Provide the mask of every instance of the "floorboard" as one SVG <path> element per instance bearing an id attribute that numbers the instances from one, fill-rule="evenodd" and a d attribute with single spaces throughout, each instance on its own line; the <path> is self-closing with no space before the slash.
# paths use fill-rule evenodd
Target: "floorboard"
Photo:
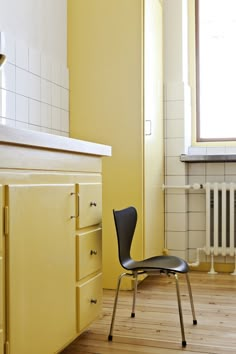
<path id="1" fill-rule="evenodd" d="M 180 287 L 187 347 L 183 349 L 181 345 L 181 339 L 174 278 L 162 275 L 149 277 L 139 284 L 135 318 L 130 318 L 132 295 L 131 291 L 121 291 L 120 294 L 112 342 L 107 342 L 115 290 L 104 290 L 102 315 L 80 336 L 64 350 L 61 354 L 76 354 L 80 353 L 87 354 L 133 354 L 137 353 L 148 354 L 156 353 L 161 354 L 190 353 L 209 354 L 227 354 L 236 353 L 236 277 L 229 274 L 222 274 L 212 275 L 191 271 L 190 276 L 198 325 L 193 325 L 190 305 L 184 276 L 180 276 Z"/>

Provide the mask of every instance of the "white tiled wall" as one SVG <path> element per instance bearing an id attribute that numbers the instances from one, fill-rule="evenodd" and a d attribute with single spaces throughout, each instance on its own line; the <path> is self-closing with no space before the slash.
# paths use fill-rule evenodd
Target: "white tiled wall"
<path id="1" fill-rule="evenodd" d="M 185 87 L 183 83 L 170 83 L 165 89 L 165 150 L 165 185 L 191 185 L 195 183 L 204 184 L 208 182 L 236 182 L 236 163 L 229 162 L 215 163 L 186 163 L 180 162 L 180 155 L 184 153 L 209 155 L 210 154 L 236 153 L 236 148 L 222 147 L 218 148 L 210 147 L 189 147 L 190 143 L 186 127 L 191 120 L 190 114 L 191 110 L 189 88 Z M 171 254 L 179 255 L 193 263 L 196 259 L 196 249 L 205 247 L 205 232 L 206 228 L 205 209 L 205 190 L 166 189 L 165 202 L 165 226 L 166 246 Z M 222 262 L 234 262 L 233 257 L 226 257 L 218 256 L 215 261 Z M 200 254 L 200 261 L 211 261 L 202 251 Z"/>
<path id="2" fill-rule="evenodd" d="M 69 76 L 68 69 L 56 61 L 48 57 L 34 48 L 30 48 L 22 41 L 16 40 L 9 34 L 4 32 L 0 32 L 0 52 L 6 54 L 8 60 L 0 72 L 0 124 L 8 125 L 13 127 L 34 130 L 65 136 L 69 136 Z"/>
<path id="3" fill-rule="evenodd" d="M 164 102 L 165 108 L 165 183 L 168 185 L 183 185 L 187 183 L 187 178 L 186 165 L 181 162 L 179 157 L 185 150 L 185 124 L 187 111 L 186 108 L 186 89 L 182 83 L 171 83 L 165 87 L 165 98 Z M 165 228 L 166 246 L 171 254 L 174 254 L 182 257 L 186 259 L 188 256 L 187 252 L 188 246 L 188 224 L 187 205 L 186 192 L 183 190 L 166 190 L 165 221 Z"/>

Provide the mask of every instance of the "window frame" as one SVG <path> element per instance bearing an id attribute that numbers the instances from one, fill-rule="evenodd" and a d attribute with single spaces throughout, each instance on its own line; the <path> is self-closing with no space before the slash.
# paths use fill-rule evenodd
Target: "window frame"
<path id="1" fill-rule="evenodd" d="M 200 29 L 199 31 L 200 25 L 199 16 L 200 0 L 195 0 L 195 64 L 196 92 L 195 96 L 196 102 L 196 120 L 195 125 L 196 129 L 196 133 L 195 140 L 196 138 L 196 143 L 207 142 L 211 143 L 212 142 L 234 142 L 236 141 L 236 137 L 224 138 L 202 138 L 200 135 L 201 118 L 200 117 L 200 92 L 201 88 L 200 75 Z"/>

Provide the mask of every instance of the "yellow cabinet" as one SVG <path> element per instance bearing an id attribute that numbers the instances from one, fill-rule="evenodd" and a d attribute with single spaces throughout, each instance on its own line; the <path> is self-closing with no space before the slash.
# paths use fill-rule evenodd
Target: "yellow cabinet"
<path id="1" fill-rule="evenodd" d="M 112 159 L 106 159 L 104 164 L 105 180 L 103 191 L 103 285 L 107 288 L 116 288 L 117 277 L 122 272 L 118 258 L 116 236 L 112 210 L 134 205 L 138 211 L 138 220 L 134 242 L 132 246 L 132 255 L 136 259 L 162 253 L 164 246 L 164 194 L 162 188 L 164 181 L 163 93 L 162 41 L 162 0 L 68 0 L 68 64 L 70 72 L 70 131 L 72 136 L 77 138 L 81 137 L 95 141 L 103 141 L 113 146 L 114 153 Z M 129 289 L 133 283 L 129 280 L 125 280 L 121 285 Z"/>
<path id="2" fill-rule="evenodd" d="M 101 183 L 80 183 L 77 185 L 78 201 L 78 209 L 76 243 L 76 279 L 77 283 L 76 287 L 77 301 L 77 330 L 79 334 L 82 331 L 98 316 L 101 311 L 102 301 L 102 233 L 101 225 L 102 219 L 102 187 Z"/>
<path id="3" fill-rule="evenodd" d="M 0 282 L 0 354 L 52 354 L 59 353 L 83 331 L 100 314 L 102 301 L 102 222 L 102 175 L 101 156 L 110 156 L 111 148 L 102 145 L 46 134 L 1 127 L 0 132 Z"/>
<path id="4" fill-rule="evenodd" d="M 80 183 L 78 186 L 78 209 L 77 228 L 83 228 L 91 225 L 95 225 L 101 223 L 102 219 L 102 192 L 101 183 Z"/>
<path id="5" fill-rule="evenodd" d="M 6 201 L 9 211 L 7 243 L 8 251 L 7 263 L 8 283 L 8 312 L 10 353 L 15 354 L 52 354 L 75 336 L 76 332 L 75 303 L 75 223 L 72 217 L 75 212 L 74 194 L 76 185 L 24 185 L 7 185 Z"/>
<path id="6" fill-rule="evenodd" d="M 78 333 L 85 328 L 101 313 L 102 301 L 102 276 L 103 275 L 99 274 L 85 282 L 81 283 L 77 288 L 77 302 L 78 306 L 77 317 Z"/>
<path id="7" fill-rule="evenodd" d="M 76 280 L 78 281 L 91 274 L 95 272 L 100 270 L 102 266 L 102 231 L 101 227 L 91 231 L 82 231 L 77 235 L 76 242 L 76 255 L 77 263 Z"/>

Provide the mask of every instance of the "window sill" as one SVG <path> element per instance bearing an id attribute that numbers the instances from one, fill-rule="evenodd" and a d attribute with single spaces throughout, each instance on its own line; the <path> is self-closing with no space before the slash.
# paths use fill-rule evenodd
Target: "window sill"
<path id="1" fill-rule="evenodd" d="M 189 163 L 206 162 L 210 163 L 225 162 L 236 162 L 236 154 L 215 154 L 203 155 L 185 154 L 181 154 L 180 157 L 180 161 L 183 162 Z"/>

